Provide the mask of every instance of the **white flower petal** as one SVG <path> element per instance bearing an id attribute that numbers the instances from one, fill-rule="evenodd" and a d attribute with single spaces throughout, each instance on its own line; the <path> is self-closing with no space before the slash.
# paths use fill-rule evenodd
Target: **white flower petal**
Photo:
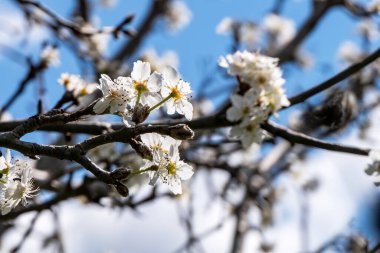
<path id="1" fill-rule="evenodd" d="M 173 68 L 169 66 L 168 66 L 164 68 L 163 73 L 163 77 L 166 83 L 170 85 L 176 85 L 179 81 L 180 80 L 178 72 Z"/>
<path id="2" fill-rule="evenodd" d="M 138 61 L 134 63 L 133 69 L 131 75 L 132 79 L 137 81 L 139 82 L 143 81 L 148 80 L 151 71 L 150 68 L 150 64 L 147 62 Z"/>

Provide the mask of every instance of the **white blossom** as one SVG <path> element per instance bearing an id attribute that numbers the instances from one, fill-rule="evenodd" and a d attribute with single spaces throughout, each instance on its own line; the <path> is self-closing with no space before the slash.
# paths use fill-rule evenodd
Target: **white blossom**
<path id="1" fill-rule="evenodd" d="M 150 63 L 152 71 L 159 71 L 157 72 L 163 71 L 165 67 L 170 66 L 175 67 L 173 68 L 178 68 L 179 64 L 179 60 L 177 55 L 175 51 L 170 51 L 172 50 L 165 51 L 162 55 L 158 55 L 155 49 L 151 48 L 142 53 L 142 60 Z"/>
<path id="2" fill-rule="evenodd" d="M 153 157 L 152 161 L 146 160 L 145 165 L 140 170 L 145 170 L 151 168 L 156 168 L 151 171 L 148 170 L 147 172 L 150 178 L 150 184 L 154 185 L 158 180 L 165 184 L 167 184 L 170 190 L 175 194 L 181 194 L 182 190 L 181 181 L 190 179 L 194 172 L 191 166 L 180 160 L 179 154 L 178 147 L 181 142 L 172 138 L 168 136 L 163 137 L 157 134 L 148 134 L 142 137 L 142 141 L 150 146 L 153 150 Z"/>
<path id="3" fill-rule="evenodd" d="M 368 18 L 364 18 L 366 19 L 361 20 L 357 26 L 357 30 L 359 34 L 363 36 L 367 39 L 371 41 L 376 40 L 379 38 L 379 32 L 378 30 L 379 28 L 377 24 L 374 19 Z"/>
<path id="4" fill-rule="evenodd" d="M 377 186 L 380 186 L 380 151 L 378 150 L 371 150 L 369 153 L 369 158 L 371 158 L 372 162 L 373 163 L 369 164 L 365 171 L 366 174 L 373 177 L 374 184 Z"/>
<path id="5" fill-rule="evenodd" d="M 344 41 L 340 46 L 338 50 L 338 58 L 350 64 L 360 61 L 363 57 L 363 54 L 361 50 L 356 44 L 351 41 Z"/>
<path id="6" fill-rule="evenodd" d="M 57 48 L 49 45 L 50 46 L 45 47 L 40 56 L 41 57 L 41 61 L 47 66 L 58 66 L 60 63 L 60 56 L 59 52 Z"/>
<path id="7" fill-rule="evenodd" d="M 259 95 L 255 89 L 252 88 L 243 95 L 245 96 L 234 94 L 231 96 L 231 100 L 232 106 L 227 110 L 226 115 L 227 119 L 232 122 L 247 118 L 253 116 L 257 110 L 257 108 L 254 104 L 258 103 Z"/>
<path id="8" fill-rule="evenodd" d="M 260 41 L 262 33 L 260 27 L 256 24 L 250 21 L 241 21 L 235 20 L 230 17 L 225 17 L 217 26 L 216 30 L 216 34 L 237 36 L 239 42 L 245 43 L 248 48 L 252 48 L 254 46 Z"/>
<path id="9" fill-rule="evenodd" d="M 175 69 L 171 67 L 167 67 L 163 72 L 163 86 L 161 89 L 161 94 L 164 99 L 166 98 L 168 99 L 167 104 L 167 113 L 170 115 L 176 112 L 180 114 L 185 116 L 187 120 L 191 120 L 193 116 L 193 107 L 189 100 L 189 96 L 191 92 L 190 84 L 180 79 L 179 75 Z"/>
<path id="10" fill-rule="evenodd" d="M 138 61 L 134 63 L 133 69 L 131 73 L 132 82 L 134 90 L 134 95 L 132 99 L 133 105 L 138 100 L 143 105 L 148 105 L 151 107 L 155 105 L 161 101 L 161 97 L 159 93 L 162 83 L 162 76 L 157 72 L 151 73 L 150 63 L 146 62 Z"/>
<path id="11" fill-rule="evenodd" d="M 280 16 L 276 14 L 271 13 L 264 17 L 262 27 L 263 25 L 263 28 L 275 42 L 277 46 L 281 46 L 285 44 L 291 40 L 294 36 L 296 32 L 295 25 L 293 21 L 289 19 Z"/>
<path id="12" fill-rule="evenodd" d="M 38 189 L 34 188 L 32 175 L 31 168 L 26 161 L 17 160 L 12 164 L 10 150 L 7 150 L 6 157 L 0 157 L 1 180 L 0 181 L 0 207 L 2 215 L 4 215 L 8 213 L 17 206 L 21 203 L 25 205 L 27 204 L 27 198 L 31 198 L 35 196 L 35 194 Z"/>
<path id="13" fill-rule="evenodd" d="M 192 13 L 191 11 L 184 2 L 179 0 L 175 0 L 170 2 L 165 12 L 164 16 L 167 26 L 168 29 L 173 32 L 177 31 L 189 24 L 192 18 Z"/>
<path id="14" fill-rule="evenodd" d="M 100 84 L 98 87 L 102 92 L 103 96 L 94 106 L 94 111 L 96 114 L 100 114 L 104 112 L 109 106 L 110 110 L 110 113 L 124 113 L 126 106 L 130 102 L 132 90 L 131 89 L 131 82 L 132 82 L 130 78 L 119 78 L 114 81 L 112 81 L 110 77 L 102 73 L 100 80 L 99 78 Z"/>
<path id="15" fill-rule="evenodd" d="M 283 106 L 288 106 L 289 102 L 282 87 L 285 81 L 282 77 L 282 72 L 278 65 L 278 59 L 259 54 L 260 53 L 251 53 L 247 51 L 239 51 L 221 58 L 219 63 L 221 67 L 227 68 L 228 73 L 234 76 L 238 76 L 239 80 L 248 84 L 259 93 L 260 106 L 270 107 L 275 112 Z"/>
<path id="16" fill-rule="evenodd" d="M 266 56 L 256 53 L 251 53 L 247 51 L 242 52 L 238 51 L 236 53 L 228 55 L 220 60 L 220 66 L 227 68 L 229 74 L 237 76 L 241 82 L 248 84 L 251 88 L 242 95 L 234 94 L 231 97 L 232 106 L 228 108 L 226 114 L 227 120 L 234 122 L 240 121 L 240 123 L 232 128 L 230 132 L 231 136 L 241 140 L 244 148 L 248 147 L 253 143 L 260 143 L 264 136 L 264 131 L 260 128 L 260 124 L 266 120 L 271 113 L 275 113 L 281 108 L 290 104 L 286 96 L 283 87 L 285 81 L 282 77 L 282 72 L 278 65 L 278 59 Z"/>
<path id="17" fill-rule="evenodd" d="M 244 120 L 243 122 L 238 125 L 232 127 L 230 132 L 230 136 L 238 139 L 242 142 L 243 148 L 247 149 L 248 148 L 253 144 L 257 144 L 261 143 L 265 136 L 265 131 L 260 128 L 260 124 L 264 119 L 266 119 L 261 116 L 256 116 L 249 119 Z"/>
<path id="18" fill-rule="evenodd" d="M 369 10 L 374 12 L 378 12 L 379 14 L 380 10 L 380 0 L 372 0 L 372 1 L 369 5 Z"/>

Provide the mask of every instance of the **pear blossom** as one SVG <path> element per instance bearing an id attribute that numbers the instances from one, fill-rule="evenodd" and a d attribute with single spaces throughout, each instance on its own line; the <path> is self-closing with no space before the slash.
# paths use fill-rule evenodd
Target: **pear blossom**
<path id="1" fill-rule="evenodd" d="M 34 198 L 35 194 L 38 189 L 34 189 L 32 174 L 31 169 L 27 162 L 18 160 L 12 167 L 9 177 L 7 181 L 4 186 L 3 191 L 1 202 L 1 212 L 3 216 L 8 213 L 17 206 L 21 203 L 26 206 L 27 202 L 27 198 Z"/>
<path id="2" fill-rule="evenodd" d="M 12 163 L 10 151 L 11 150 L 7 149 L 5 158 L 1 156 L 0 159 L 1 180 L 0 181 L 0 209 L 3 216 L 8 213 L 18 205 L 21 203 L 25 205 L 27 204 L 27 198 L 32 198 L 38 189 L 34 189 L 31 168 L 26 161 L 17 160 L 13 163 Z"/>
<path id="3" fill-rule="evenodd" d="M 285 106 L 289 106 L 290 103 L 286 96 L 283 87 L 285 81 L 282 77 L 282 72 L 278 65 L 278 59 L 266 56 L 256 53 L 251 53 L 247 51 L 238 51 L 220 59 L 220 66 L 227 68 L 228 73 L 238 77 L 240 81 L 248 84 L 251 88 L 242 95 L 235 94 L 231 96 L 232 106 L 226 110 L 226 118 L 231 122 L 235 122 L 240 121 L 240 123 L 232 128 L 230 132 L 231 136 L 241 140 L 244 148 L 248 148 L 253 143 L 260 143 L 264 136 L 264 131 L 260 128 L 260 124 L 266 120 L 271 113 L 275 113 L 281 108 Z"/>
<path id="4" fill-rule="evenodd" d="M 280 16 L 276 14 L 271 13 L 264 17 L 262 26 L 264 31 L 266 31 L 271 38 L 273 38 L 277 47 L 282 46 L 291 40 L 294 36 L 296 32 L 295 25 L 293 21 L 289 19 Z"/>
<path id="5" fill-rule="evenodd" d="M 175 32 L 181 29 L 190 23 L 190 22 L 192 18 L 192 13 L 191 11 L 184 2 L 179 0 L 175 0 L 170 2 L 164 14 L 164 18 L 166 22 L 167 27 L 170 31 Z"/>
<path id="6" fill-rule="evenodd" d="M 157 72 L 151 73 L 151 68 L 149 62 L 138 61 L 134 63 L 133 69 L 131 73 L 132 82 L 134 90 L 134 94 L 132 103 L 140 102 L 142 105 L 146 105 L 153 106 L 161 101 L 161 97 L 159 94 L 161 87 L 162 79 L 161 75 Z"/>
<path id="7" fill-rule="evenodd" d="M 232 95 L 231 98 L 232 107 L 228 108 L 226 115 L 227 119 L 232 122 L 235 121 L 239 121 L 239 120 L 253 116 L 257 110 L 257 109 L 254 105 L 259 102 L 258 101 L 259 95 L 255 89 L 252 88 L 244 94 L 244 96 L 239 95 L 235 94 Z"/>
<path id="8" fill-rule="evenodd" d="M 371 158 L 372 162 L 372 163 L 368 165 L 369 166 L 365 169 L 365 173 L 370 176 L 373 176 L 374 183 L 376 186 L 380 186 L 380 151 L 378 150 L 371 150 L 369 153 L 369 158 Z"/>
<path id="9" fill-rule="evenodd" d="M 141 57 L 142 60 L 150 63 L 150 64 L 152 71 L 159 71 L 157 72 L 163 71 L 165 67 L 170 66 L 175 67 L 173 68 L 178 68 L 179 64 L 179 60 L 177 55 L 175 51 L 170 50 L 166 51 L 161 55 L 158 55 L 155 49 L 154 48 L 150 48 L 143 52 L 143 53 Z"/>
<path id="10" fill-rule="evenodd" d="M 245 149 L 249 148 L 252 144 L 257 144 L 261 143 L 265 136 L 265 131 L 260 128 L 260 123 L 264 121 L 266 119 L 266 115 L 264 114 L 262 115 L 258 115 L 248 119 L 244 120 L 243 121 L 243 122 L 238 125 L 232 127 L 230 132 L 230 136 L 237 139 L 241 140 L 242 144 Z"/>
<path id="11" fill-rule="evenodd" d="M 50 45 L 46 47 L 43 50 L 40 55 L 42 63 L 47 66 L 58 66 L 60 63 L 60 56 L 59 52 L 57 48 Z"/>
<path id="12" fill-rule="evenodd" d="M 379 32 L 378 30 L 379 28 L 377 24 L 373 19 L 369 18 L 366 18 L 359 22 L 359 23 L 357 26 L 357 30 L 359 34 L 363 36 L 367 39 L 371 41 L 376 40 L 379 38 Z"/>
<path id="13" fill-rule="evenodd" d="M 94 106 L 94 112 L 97 114 L 103 113 L 109 106 L 110 109 L 110 113 L 124 113 L 126 107 L 129 102 L 130 104 L 132 90 L 128 84 L 129 80 L 121 79 L 116 79 L 114 82 L 108 75 L 102 74 L 100 79 L 100 85 L 98 85 L 98 89 L 102 90 L 103 96 Z"/>
<path id="14" fill-rule="evenodd" d="M 338 58 L 350 64 L 360 61 L 363 57 L 364 56 L 362 51 L 361 50 L 354 42 L 350 41 L 344 41 L 340 46 L 338 50 Z"/>
<path id="15" fill-rule="evenodd" d="M 179 145 L 181 144 L 181 140 L 176 140 L 173 138 L 169 136 L 165 136 L 165 137 L 159 134 L 155 133 L 146 133 L 148 134 L 144 134 L 140 135 L 142 142 L 147 146 L 153 151 L 153 157 L 156 157 L 156 159 L 152 159 L 157 161 L 163 157 L 163 155 L 167 155 L 168 154 L 170 150 L 178 150 Z M 158 178 L 158 172 L 156 171 L 147 171 L 148 174 L 150 179 L 150 184 L 153 185 L 155 184 Z M 148 168 L 156 164 L 155 162 L 147 160 L 143 168 Z"/>
<path id="16" fill-rule="evenodd" d="M 238 76 L 242 82 L 244 82 L 248 84 L 259 93 L 259 106 L 266 106 L 271 108 L 273 112 L 274 112 L 284 106 L 288 106 L 289 102 L 282 87 L 285 81 L 282 77 L 282 72 L 278 65 L 278 59 L 259 54 L 260 53 L 251 53 L 247 51 L 239 51 L 221 58 L 219 64 L 222 67 L 227 68 L 228 73 L 231 75 Z"/>
<path id="17" fill-rule="evenodd" d="M 168 100 L 167 103 L 167 113 L 170 115 L 176 112 L 180 114 L 185 116 L 187 120 L 191 120 L 193 115 L 193 107 L 189 100 L 189 96 L 192 91 L 189 83 L 180 79 L 179 75 L 175 69 L 171 67 L 167 67 L 163 72 L 163 85 L 161 89 L 161 94 L 163 98 Z"/>

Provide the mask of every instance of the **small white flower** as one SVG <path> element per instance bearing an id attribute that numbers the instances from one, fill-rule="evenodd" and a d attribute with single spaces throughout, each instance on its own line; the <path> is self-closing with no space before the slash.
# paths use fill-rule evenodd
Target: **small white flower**
<path id="1" fill-rule="evenodd" d="M 156 149 L 153 153 L 153 161 L 146 161 L 146 163 L 142 169 L 151 168 L 154 166 L 156 167 L 155 171 L 149 171 L 150 184 L 154 185 L 158 179 L 163 183 L 168 185 L 169 189 L 175 194 L 181 194 L 182 190 L 181 181 L 190 179 L 194 172 L 191 166 L 180 160 L 178 146 L 174 145 L 170 147 L 170 150 Z"/>
<path id="2" fill-rule="evenodd" d="M 60 63 L 60 56 L 59 52 L 57 48 L 49 45 L 50 46 L 45 47 L 40 56 L 41 57 L 41 61 L 47 66 L 58 66 Z"/>
<path id="3" fill-rule="evenodd" d="M 380 186 L 380 151 L 378 150 L 371 150 L 369 154 L 369 156 L 372 160 L 373 162 L 370 164 L 368 166 L 365 170 L 365 173 L 368 175 L 373 177 L 374 184 L 377 186 Z"/>
<path id="4" fill-rule="evenodd" d="M 363 57 L 363 54 L 360 48 L 354 43 L 350 41 L 344 41 L 340 46 L 338 50 L 338 58 L 350 64 L 353 63 L 360 61 Z"/>
<path id="5" fill-rule="evenodd" d="M 136 99 L 139 99 L 139 102 L 143 105 L 148 105 L 151 107 L 155 105 L 160 102 L 161 98 L 159 94 L 161 87 L 162 83 L 162 79 L 161 75 L 157 72 L 151 74 L 151 70 L 149 62 L 136 61 L 134 64 L 131 74 L 132 81 L 134 89 L 134 95 L 132 103 L 135 103 Z"/>
<path id="6" fill-rule="evenodd" d="M 175 51 L 171 51 L 171 50 L 166 51 L 161 55 L 159 56 L 154 48 L 149 48 L 151 49 L 148 49 L 143 53 L 141 58 L 145 61 L 150 63 L 152 71 L 156 71 L 160 72 L 164 70 L 165 67 L 170 66 L 175 67 L 173 68 L 178 68 L 179 64 L 179 60 L 177 55 Z"/>
<path id="7" fill-rule="evenodd" d="M 256 90 L 252 88 L 244 94 L 244 96 L 233 94 L 231 97 L 232 107 L 231 107 L 227 110 L 226 115 L 227 119 L 232 122 L 247 118 L 253 116 L 257 109 L 256 108 L 258 107 L 254 106 L 258 103 L 259 94 Z"/>
<path id="8" fill-rule="evenodd" d="M 27 198 L 32 198 L 35 196 L 35 192 L 39 189 L 34 189 L 32 176 L 31 172 L 31 168 L 29 166 L 26 161 L 16 161 L 12 169 L 7 182 L 4 186 L 3 198 L 1 202 L 1 212 L 3 216 L 8 213 L 18 205 L 21 203 L 25 206 L 27 203 Z"/>
<path id="9" fill-rule="evenodd" d="M 260 144 L 264 138 L 265 136 L 265 132 L 260 127 L 260 123 L 264 120 L 261 116 L 257 116 L 250 119 L 245 120 L 241 123 L 238 125 L 232 127 L 230 132 L 230 136 L 238 139 L 242 142 L 243 148 L 247 149 L 248 148 L 253 144 Z"/>
<path id="10" fill-rule="evenodd" d="M 187 120 L 191 120 L 193 115 L 193 107 L 189 100 L 189 96 L 191 92 L 190 84 L 180 79 L 179 75 L 175 69 L 171 67 L 167 67 L 163 72 L 163 86 L 161 89 L 161 94 L 164 99 L 170 97 L 167 103 L 167 113 L 170 115 L 176 112 L 180 114 L 185 116 Z"/>
<path id="11" fill-rule="evenodd" d="M 129 78 L 119 78 L 114 81 L 112 81 L 110 77 L 102 73 L 100 80 L 100 85 L 98 85 L 98 89 L 102 90 L 103 96 L 94 106 L 94 112 L 97 114 L 103 113 L 109 106 L 110 110 L 110 113 L 124 113 L 126 106 L 130 102 L 131 98 L 131 86 L 132 80 Z"/>
<path id="12" fill-rule="evenodd" d="M 379 28 L 377 24 L 373 19 L 369 18 L 364 18 L 366 19 L 361 20 L 358 25 L 357 28 L 358 33 L 363 36 L 367 39 L 371 41 L 376 40 L 379 38 L 379 32 L 378 30 Z"/>
<path id="13" fill-rule="evenodd" d="M 259 94 L 259 103 L 253 103 L 252 106 L 269 107 L 274 113 L 283 106 L 288 106 L 289 102 L 285 94 L 283 87 L 285 81 L 282 77 L 282 72 L 278 65 L 278 59 L 255 53 L 251 53 L 247 51 L 242 52 L 238 51 L 232 55 L 230 54 L 225 57 L 221 58 L 219 63 L 221 67 L 227 68 L 229 74 L 232 75 L 238 76 L 241 81 L 250 85 L 255 91 L 255 93 Z"/>
<path id="14" fill-rule="evenodd" d="M 192 13 L 185 3 L 184 2 L 179 0 L 175 0 L 170 2 L 164 16 L 167 26 L 168 29 L 173 32 L 177 31 L 189 24 L 192 18 Z"/>
<path id="15" fill-rule="evenodd" d="M 6 157 L 0 157 L 1 180 L 0 181 L 0 207 L 2 215 L 7 214 L 21 202 L 25 205 L 27 204 L 27 198 L 32 198 L 38 189 L 34 189 L 32 176 L 31 173 L 31 169 L 28 163 L 25 161 L 16 160 L 16 162 L 12 163 L 11 158 L 10 150 L 7 148 Z"/>
<path id="16" fill-rule="evenodd" d="M 234 29 L 235 24 L 236 26 L 236 22 L 233 18 L 229 17 L 224 17 L 217 26 L 216 29 L 216 33 L 218 34 L 225 35 L 233 33 Z"/>
<path id="17" fill-rule="evenodd" d="M 82 80 L 79 75 L 75 75 L 67 73 L 62 73 L 59 79 L 58 78 L 58 83 L 65 87 L 66 90 L 70 91 L 74 90 L 77 86 L 82 85 Z"/>
<path id="18" fill-rule="evenodd" d="M 264 17 L 262 27 L 263 25 L 263 30 L 265 30 L 274 41 L 277 47 L 278 46 L 282 46 L 291 40 L 294 36 L 296 32 L 295 25 L 293 21 L 280 16 L 275 14 L 268 14 L 268 15 Z"/>

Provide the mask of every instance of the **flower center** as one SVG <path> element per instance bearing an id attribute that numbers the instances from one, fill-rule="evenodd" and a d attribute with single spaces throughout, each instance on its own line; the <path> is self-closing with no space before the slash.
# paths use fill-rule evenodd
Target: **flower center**
<path id="1" fill-rule="evenodd" d="M 250 108 L 248 107 L 244 107 L 243 109 L 243 113 L 244 115 L 248 115 L 250 111 Z"/>
<path id="2" fill-rule="evenodd" d="M 176 164 L 170 161 L 168 165 L 167 166 L 168 173 L 172 175 L 176 173 Z"/>
<path id="3" fill-rule="evenodd" d="M 110 95 L 113 97 L 119 97 L 120 95 L 118 91 L 114 89 L 111 89 L 110 91 Z"/>
<path id="4" fill-rule="evenodd" d="M 264 73 L 260 73 L 257 77 L 256 80 L 259 85 L 263 85 L 267 83 L 268 79 L 266 75 Z"/>
<path id="5" fill-rule="evenodd" d="M 133 84 L 136 91 L 141 92 L 146 92 L 148 91 L 147 84 L 147 80 L 145 80 L 141 82 L 140 82 L 133 80 Z"/>
<path id="6" fill-rule="evenodd" d="M 171 92 L 170 96 L 174 98 L 176 100 L 178 100 L 182 98 L 183 96 L 183 94 L 179 91 L 177 87 L 176 86 L 171 88 Z"/>

